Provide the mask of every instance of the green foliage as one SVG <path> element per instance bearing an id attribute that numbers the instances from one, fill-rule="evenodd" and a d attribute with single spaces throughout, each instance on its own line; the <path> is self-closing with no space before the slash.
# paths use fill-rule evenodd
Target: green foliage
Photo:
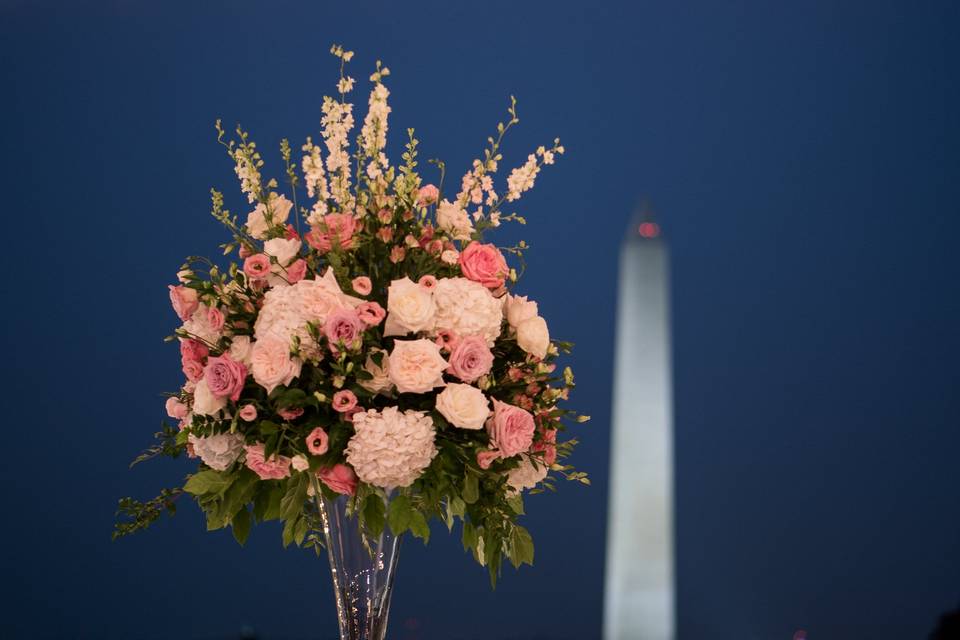
<path id="1" fill-rule="evenodd" d="M 158 519 L 164 511 L 172 516 L 176 511 L 175 501 L 183 491 L 179 489 L 163 489 L 158 496 L 146 502 L 140 502 L 129 497 L 121 498 L 118 503 L 118 509 L 116 513 L 118 520 L 115 524 L 112 539 L 116 539 L 146 528 Z"/>

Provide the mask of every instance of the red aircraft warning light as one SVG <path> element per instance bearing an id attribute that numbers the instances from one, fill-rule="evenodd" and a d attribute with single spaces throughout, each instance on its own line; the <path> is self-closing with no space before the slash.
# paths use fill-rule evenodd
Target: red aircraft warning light
<path id="1" fill-rule="evenodd" d="M 649 239 L 659 237 L 660 229 L 658 224 L 651 222 L 642 222 L 638 228 L 638 233 L 641 237 Z"/>

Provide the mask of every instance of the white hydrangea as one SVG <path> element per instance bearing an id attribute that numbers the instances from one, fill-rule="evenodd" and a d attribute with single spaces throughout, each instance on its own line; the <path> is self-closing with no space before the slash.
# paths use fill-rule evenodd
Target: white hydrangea
<path id="1" fill-rule="evenodd" d="M 225 471 L 240 455 L 244 450 L 244 437 L 239 434 L 224 433 L 207 437 L 198 437 L 191 435 L 187 438 L 193 446 L 193 450 L 207 466 L 218 471 Z"/>
<path id="2" fill-rule="evenodd" d="M 547 476 L 547 467 L 540 461 L 534 463 L 529 456 L 524 456 L 521 460 L 520 465 L 508 472 L 507 484 L 515 490 L 519 492 L 525 489 L 532 489 Z"/>
<path id="3" fill-rule="evenodd" d="M 494 297 L 487 288 L 476 282 L 463 278 L 445 278 L 439 280 L 433 293 L 436 306 L 435 323 L 435 331 L 448 330 L 461 337 L 473 335 L 482 336 L 491 348 L 500 334 L 503 316 L 502 301 Z"/>
<path id="4" fill-rule="evenodd" d="M 438 452 L 434 443 L 435 429 L 432 419 L 424 412 L 410 410 L 401 412 L 397 407 L 388 407 L 380 411 L 374 410 L 353 414 L 354 433 L 345 450 L 347 462 L 354 468 L 360 480 L 378 487 L 388 489 L 410 486 L 429 465 Z"/>

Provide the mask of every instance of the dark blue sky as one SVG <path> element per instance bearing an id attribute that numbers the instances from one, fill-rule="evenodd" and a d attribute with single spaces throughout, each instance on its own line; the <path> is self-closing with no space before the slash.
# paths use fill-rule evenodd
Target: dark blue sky
<path id="1" fill-rule="evenodd" d="M 960 229 L 960 8 L 949 2 L 420 3 L 350 2 L 43 2 L 0 0 L 0 128 L 7 245 L 5 378 L 4 595 L 3 638 L 221 638 L 249 623 L 269 638 L 332 638 L 334 613 L 326 561 L 280 547 L 280 531 L 265 526 L 240 550 L 227 533 L 208 534 L 192 505 L 144 535 L 110 544 L 112 512 L 118 495 L 147 496 L 178 481 L 190 466 L 166 462 L 125 469 L 163 417 L 161 391 L 173 389 L 180 379 L 176 350 L 160 341 L 175 324 L 164 291 L 184 255 L 214 252 L 222 234 L 208 213 L 208 188 L 224 187 L 234 209 L 243 209 L 229 163 L 213 140 L 213 119 L 244 123 L 279 173 L 278 140 L 317 134 L 322 94 L 331 92 L 337 71 L 328 46 L 337 41 L 357 51 L 352 74 L 363 80 L 378 57 L 390 66 L 394 133 L 417 127 L 424 156 L 441 158 L 459 176 L 516 94 L 522 123 L 506 145 L 506 165 L 517 165 L 533 147 L 560 135 L 568 152 L 520 205 L 530 224 L 496 237 L 505 245 L 522 235 L 533 247 L 523 291 L 538 299 L 555 335 L 576 341 L 577 405 L 595 418 L 581 429 L 577 462 L 595 478 L 592 489 L 571 486 L 527 503 L 538 564 L 506 575 L 495 593 L 456 541 L 437 530 L 428 550 L 411 540 L 402 553 L 392 624 L 394 640 L 597 639 L 600 625 L 616 252 L 632 208 L 642 195 L 652 200 L 671 246 L 676 420 L 679 632 L 682 638 L 786 639 L 803 627 L 811 640 L 923 638 L 942 612 L 960 603 L 960 464 L 960 360 L 957 234 Z"/>

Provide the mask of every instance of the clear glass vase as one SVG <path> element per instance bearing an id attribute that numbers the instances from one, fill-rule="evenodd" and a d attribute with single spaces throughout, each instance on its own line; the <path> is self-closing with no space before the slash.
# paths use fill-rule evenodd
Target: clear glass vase
<path id="1" fill-rule="evenodd" d="M 325 498 L 315 479 L 314 496 L 323 524 L 325 542 L 331 570 L 341 640 L 383 640 L 385 636 L 401 537 L 392 536 L 387 526 L 379 537 L 373 538 L 360 531 L 356 517 L 347 515 L 348 496 L 342 495 L 334 499 Z"/>

